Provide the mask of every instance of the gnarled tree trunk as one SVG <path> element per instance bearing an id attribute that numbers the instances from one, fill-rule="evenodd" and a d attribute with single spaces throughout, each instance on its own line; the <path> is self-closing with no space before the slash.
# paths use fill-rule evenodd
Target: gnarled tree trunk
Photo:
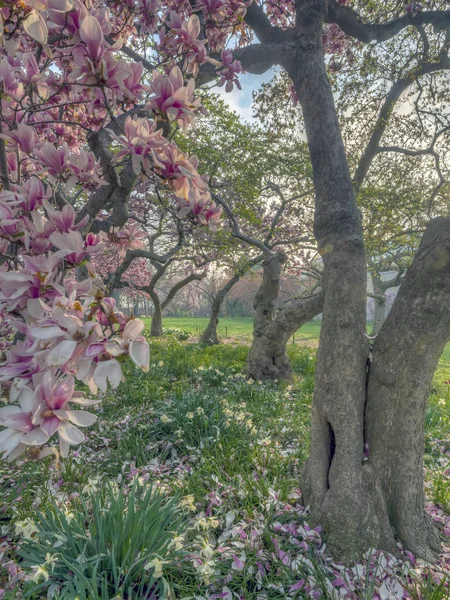
<path id="1" fill-rule="evenodd" d="M 255 314 L 253 336 L 253 340 L 247 361 L 247 371 L 250 376 L 256 379 L 275 379 L 278 375 L 279 366 L 274 366 L 271 359 L 263 365 L 258 366 L 258 361 L 261 355 L 258 349 L 265 345 L 267 340 L 265 334 L 266 329 L 273 322 L 275 315 L 275 302 L 278 296 L 280 285 L 280 281 L 282 266 L 287 260 L 286 254 L 281 253 L 271 253 L 266 255 L 263 261 L 263 275 L 261 283 L 255 296 L 254 303 Z M 261 377 L 255 377 L 256 372 L 261 373 Z"/>
<path id="2" fill-rule="evenodd" d="M 312 412 L 310 456 L 302 487 L 306 500 L 311 504 L 312 518 L 324 526 L 330 549 L 342 558 L 359 556 L 370 547 L 384 547 L 393 550 L 394 544 L 386 512 L 386 507 L 380 487 L 370 471 L 363 464 L 364 432 L 364 414 L 368 344 L 365 334 L 367 273 L 362 229 L 331 90 L 325 67 L 322 46 L 322 25 L 326 7 L 325 2 L 307 0 L 297 3 L 298 34 L 286 59 L 286 68 L 293 81 L 302 107 L 312 166 L 316 196 L 314 231 L 324 266 L 322 284 L 324 303 Z"/>
<path id="3" fill-rule="evenodd" d="M 312 0 L 297 1 L 298 37 L 286 59 L 286 68 L 293 80 L 303 111 L 316 189 L 315 234 L 324 265 L 322 283 L 324 303 L 312 412 L 310 455 L 302 483 L 303 498 L 311 505 L 312 518 L 324 527 L 329 549 L 343 560 L 358 557 L 371 547 L 396 552 L 395 535 L 420 557 L 432 558 L 437 546 L 435 534 L 425 515 L 422 468 L 424 415 L 429 387 L 440 354 L 450 335 L 450 312 L 447 307 L 450 288 L 450 219 L 440 219 L 430 225 L 389 316 L 374 344 L 372 364 L 368 374 L 367 365 L 369 351 L 365 328 L 366 298 L 366 263 L 361 226 L 330 87 L 327 79 L 322 52 L 321 37 L 325 4 Z M 369 443 L 369 457 L 364 459 L 364 441 Z"/>
<path id="4" fill-rule="evenodd" d="M 261 335 L 255 336 L 247 360 L 247 372 L 249 376 L 257 380 L 288 379 L 291 374 L 291 366 L 286 352 L 288 340 L 300 327 L 322 311 L 323 303 L 323 294 L 319 293 L 313 296 L 295 299 L 277 313 L 276 317 L 266 327 L 261 329 Z"/>

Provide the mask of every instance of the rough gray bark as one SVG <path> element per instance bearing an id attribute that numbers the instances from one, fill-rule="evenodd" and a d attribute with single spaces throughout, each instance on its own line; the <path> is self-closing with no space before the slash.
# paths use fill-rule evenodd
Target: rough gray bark
<path id="1" fill-rule="evenodd" d="M 247 361 L 247 374 L 254 379 L 262 381 L 288 379 L 292 371 L 286 351 L 288 342 L 295 331 L 322 311 L 323 305 L 323 296 L 321 292 L 313 296 L 295 299 L 281 310 L 277 314 L 270 324 L 261 329 L 261 333 L 258 337 L 254 336 L 253 343 L 250 349 Z"/>
<path id="2" fill-rule="evenodd" d="M 302 483 L 303 499 L 311 505 L 312 518 L 324 527 L 329 549 L 345 561 L 357 557 L 371 547 L 396 552 L 395 535 L 418 556 L 433 559 L 439 540 L 425 515 L 422 466 L 424 417 L 429 386 L 440 355 L 450 336 L 450 312 L 447 307 L 450 288 L 450 219 L 438 219 L 430 225 L 389 316 L 375 341 L 367 388 L 367 370 L 368 346 L 365 334 L 366 262 L 360 221 L 330 88 L 324 66 L 320 40 L 322 19 L 321 2 L 297 2 L 298 36 L 288 56 L 286 68 L 294 82 L 303 110 L 316 190 L 315 233 L 324 264 L 322 286 L 325 296 L 313 402 L 310 454 Z M 369 458 L 364 460 L 363 447 L 367 439 L 369 446 Z"/>
<path id="3" fill-rule="evenodd" d="M 260 369 L 257 364 L 259 357 L 259 352 L 253 352 L 253 348 L 259 348 L 266 343 L 265 331 L 275 318 L 275 302 L 278 296 L 280 285 L 280 281 L 282 266 L 286 262 L 287 258 L 284 253 L 270 253 L 268 252 L 263 261 L 263 275 L 261 283 L 255 297 L 253 305 L 255 310 L 255 314 L 252 346 L 247 361 L 247 373 L 256 379 L 272 379 L 277 378 L 272 376 L 273 363 L 262 365 Z M 255 377 L 257 372 L 261 372 L 262 377 Z"/>
<path id="4" fill-rule="evenodd" d="M 445 345 L 450 340 L 450 312 L 448 302 L 450 295 L 450 219 L 439 218 L 432 221 L 427 228 L 418 252 L 406 275 L 390 313 L 374 344 L 372 365 L 370 370 L 366 411 L 366 436 L 369 447 L 369 460 L 380 479 L 387 502 L 390 521 L 400 539 L 416 555 L 431 559 L 438 548 L 438 537 L 425 515 L 424 504 L 423 471 L 424 419 L 431 380 Z"/>
<path id="5" fill-rule="evenodd" d="M 314 230 L 324 265 L 323 277 L 324 305 L 312 413 L 310 455 L 302 489 L 311 506 L 313 519 L 322 524 L 326 532 L 329 548 L 341 557 L 348 558 L 360 555 L 370 547 L 381 547 L 393 550 L 394 544 L 381 490 L 372 472 L 363 465 L 365 388 L 368 347 L 365 335 L 366 301 L 366 261 L 361 224 L 340 131 L 331 88 L 327 78 L 322 47 L 322 25 L 326 8 L 324 2 L 306 1 L 297 3 L 297 33 L 285 61 L 285 67 L 293 81 L 302 107 L 313 171 L 316 199 Z"/>

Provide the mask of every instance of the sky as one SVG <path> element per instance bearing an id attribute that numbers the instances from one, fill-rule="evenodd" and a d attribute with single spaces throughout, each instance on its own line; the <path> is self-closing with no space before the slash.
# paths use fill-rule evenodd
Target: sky
<path id="1" fill-rule="evenodd" d="M 274 74 L 274 70 L 272 69 L 261 75 L 242 74 L 238 77 L 242 87 L 242 90 L 238 90 L 235 86 L 232 92 L 227 93 L 224 88 L 214 87 L 213 91 L 218 93 L 228 104 L 235 111 L 246 121 L 255 122 L 252 113 L 252 105 L 253 103 L 252 92 L 258 89 L 264 81 L 265 82 L 270 81 Z"/>

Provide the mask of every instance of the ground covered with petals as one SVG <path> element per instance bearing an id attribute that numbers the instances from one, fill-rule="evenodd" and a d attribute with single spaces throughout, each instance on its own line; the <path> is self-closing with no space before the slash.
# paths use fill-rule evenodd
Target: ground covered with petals
<path id="1" fill-rule="evenodd" d="M 315 350 L 300 343 L 289 347 L 295 375 L 290 384 L 265 385 L 242 376 L 248 346 L 240 341 L 206 349 L 176 331 L 151 344 L 152 362 L 150 373 L 130 372 L 115 394 L 107 395 L 97 409 L 98 420 L 87 436 L 87 442 L 58 465 L 49 458 L 39 462 L 24 460 L 20 466 L 0 462 L 1 524 L 0 551 L 0 599 L 18 598 L 141 599 L 298 599 L 302 598 L 351 599 L 444 599 L 450 596 L 450 427 L 447 416 L 450 408 L 449 364 L 442 360 L 432 388 L 426 426 L 426 480 L 429 514 L 442 529 L 446 543 L 437 565 L 427 565 L 400 549 L 402 560 L 373 550 L 360 563 L 344 567 L 330 559 L 320 528 L 310 528 L 308 508 L 300 502 L 299 475 L 308 452 L 309 418 L 315 366 Z"/>

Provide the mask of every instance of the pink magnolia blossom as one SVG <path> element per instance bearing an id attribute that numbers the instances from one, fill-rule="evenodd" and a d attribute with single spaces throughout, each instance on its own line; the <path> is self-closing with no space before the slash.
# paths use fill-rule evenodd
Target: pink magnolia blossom
<path id="1" fill-rule="evenodd" d="M 175 66 L 170 70 L 168 74 L 162 74 L 154 70 L 150 87 L 154 94 L 147 106 L 158 116 L 166 117 L 170 121 L 177 121 L 180 126 L 184 129 L 192 122 L 195 117 L 195 113 L 200 110 L 201 104 L 200 100 L 194 98 L 195 81 L 191 78 L 185 87 L 182 73 L 179 67 Z"/>

